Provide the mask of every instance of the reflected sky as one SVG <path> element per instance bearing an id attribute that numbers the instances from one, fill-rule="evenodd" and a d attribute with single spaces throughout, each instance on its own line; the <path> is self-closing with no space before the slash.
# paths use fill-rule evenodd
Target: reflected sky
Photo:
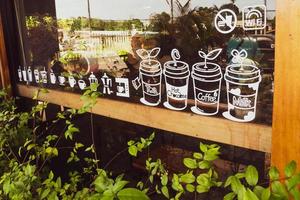
<path id="1" fill-rule="evenodd" d="M 148 19 L 151 14 L 156 13 L 160 13 L 164 11 L 170 13 L 170 8 L 168 4 L 167 5 L 167 0 L 90 0 L 91 10 L 91 16 L 95 18 L 106 19 L 121 20 L 133 18 Z M 57 18 L 66 18 L 82 16 L 88 16 L 87 1 L 89 0 L 56 0 Z M 228 0 L 192 0 L 191 4 L 191 8 L 199 6 L 208 7 L 215 5 L 220 6 L 226 3 L 232 2 Z M 259 5 L 264 4 L 264 0 L 236 0 L 236 5 L 241 9 L 246 6 L 255 5 Z M 267 8 L 270 10 L 275 10 L 275 0 L 267 0 Z M 184 4 L 187 0 L 179 0 Z M 269 17 L 273 17 L 270 14 Z"/>

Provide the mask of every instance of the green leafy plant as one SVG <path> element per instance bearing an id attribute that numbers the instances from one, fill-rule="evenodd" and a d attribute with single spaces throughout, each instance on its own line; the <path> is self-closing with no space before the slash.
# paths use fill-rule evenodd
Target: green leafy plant
<path id="1" fill-rule="evenodd" d="M 86 147 L 74 139 L 79 130 L 74 123 L 74 119 L 84 113 L 92 111 L 92 108 L 100 95 L 97 91 L 97 85 L 91 85 L 85 92 L 81 98 L 84 102 L 82 108 L 78 109 L 69 109 L 63 112 L 59 112 L 54 120 L 44 122 L 41 117 L 47 106 L 47 102 L 39 102 L 32 108 L 30 112 L 18 112 L 13 99 L 8 97 L 5 91 L 1 91 L 0 95 L 0 99 L 7 99 L 0 102 L 0 123 L 2 127 L 0 131 L 0 158 L 1 162 L 0 169 L 0 199 L 24 200 L 39 199 L 53 200 L 60 199 L 64 200 L 83 199 L 94 200 L 92 199 L 121 200 L 148 200 L 149 198 L 146 193 L 134 188 L 127 186 L 129 182 L 123 179 L 123 175 L 113 178 L 110 173 L 99 167 L 94 141 L 90 147 Z M 63 182 L 61 178 L 56 176 L 53 171 L 49 170 L 48 165 L 53 158 L 60 156 L 60 149 L 65 148 L 60 146 L 61 140 L 68 140 L 72 145 L 70 153 L 70 157 L 65 161 L 69 164 L 80 161 L 78 154 L 81 151 L 90 152 L 92 156 L 84 157 L 85 166 L 82 171 L 70 171 L 68 181 Z M 52 134 L 53 127 L 59 123 L 63 123 L 64 127 L 59 134 Z M 48 92 L 44 89 L 40 89 L 35 95 L 34 99 L 37 100 L 40 92 Z M 85 176 L 81 175 L 84 171 Z"/>
<path id="2" fill-rule="evenodd" d="M 227 178 L 226 183 L 222 183 L 215 168 L 214 161 L 220 157 L 220 146 L 213 144 L 209 145 L 200 143 L 198 152 L 193 152 L 192 156 L 183 159 L 184 171 L 177 173 L 170 173 L 161 159 L 152 160 L 149 149 L 155 137 L 155 132 L 148 137 L 129 141 L 126 148 L 115 156 L 101 169 L 94 139 L 93 118 L 93 108 L 101 94 L 97 92 L 98 84 L 92 84 L 84 93 L 81 98 L 83 102 L 80 109 L 70 109 L 58 113 L 55 119 L 44 121 L 42 117 L 47 107 L 47 102 L 38 102 L 39 94 L 49 92 L 42 88 L 35 93 L 34 98 L 36 104 L 27 112 L 19 111 L 13 98 L 9 97 L 5 91 L 0 91 L 0 199 L 23 200 L 37 199 L 54 200 L 60 199 L 65 200 L 79 200 L 83 199 L 92 200 L 100 199 L 105 200 L 148 200 L 151 194 L 156 193 L 168 199 L 173 200 L 185 199 L 185 195 L 194 194 L 196 200 L 198 194 L 208 193 L 213 188 L 223 187 L 231 191 L 224 196 L 224 200 L 287 200 L 292 198 L 296 200 L 300 199 L 300 173 L 297 173 L 297 164 L 293 161 L 286 166 L 282 177 L 277 168 L 271 167 L 269 171 L 270 183 L 259 184 L 259 177 L 257 169 L 253 166 L 247 166 L 244 172 L 240 172 Z M 135 157 L 148 148 L 148 158 L 145 164 L 145 168 L 148 173 L 147 179 L 137 182 L 136 187 L 132 187 L 133 184 L 126 180 L 124 174 L 113 176 L 107 169 L 111 162 L 127 150 L 131 156 Z M 71 165 L 81 161 L 82 168 L 68 172 L 69 178 L 64 181 L 52 171 L 49 164 L 53 158 L 60 157 L 62 149 L 69 149 L 69 157 L 64 161 Z M 90 111 L 92 145 L 86 146 L 75 139 L 80 130 L 75 123 L 78 117 Z M 63 129 L 53 134 L 54 127 L 61 123 Z M 60 146 L 63 140 L 68 141 L 69 147 Z M 84 153 L 89 155 L 82 158 L 78 153 Z"/>
<path id="3" fill-rule="evenodd" d="M 263 187 L 258 184 L 259 178 L 257 169 L 253 166 L 249 165 L 243 173 L 238 173 L 233 176 L 230 176 L 225 183 L 225 187 L 230 187 L 232 191 L 225 196 L 223 200 L 231 200 L 235 199 L 242 200 L 246 199 L 257 200 L 275 200 L 279 199 L 283 200 L 287 200 L 292 198 L 296 200 L 300 199 L 300 192 L 299 188 L 300 182 L 300 173 L 296 173 L 297 165 L 295 161 L 291 161 L 286 167 L 284 171 L 285 171 L 285 176 L 280 179 L 280 173 L 276 167 L 271 167 L 269 171 L 270 182 L 269 187 Z"/>
<path id="4" fill-rule="evenodd" d="M 214 168 L 213 161 L 217 159 L 220 153 L 219 151 L 220 147 L 214 144 L 208 145 L 201 143 L 199 147 L 200 152 L 194 152 L 192 158 L 184 158 L 183 163 L 187 170 L 186 172 L 177 174 L 170 174 L 160 159 L 153 161 L 150 157 L 146 162 L 146 168 L 149 174 L 148 180 L 145 184 L 140 182 L 138 185 L 141 189 L 148 191 L 150 189 L 146 187 L 146 183 L 151 182 L 149 183 L 154 184 L 154 186 L 156 193 L 161 194 L 167 199 L 176 200 L 181 199 L 182 195 L 186 193 L 192 193 L 199 194 L 207 192 L 213 187 L 220 187 L 222 184 L 222 182 L 218 181 L 218 175 Z M 155 182 L 155 178 L 156 179 L 160 180 Z"/>

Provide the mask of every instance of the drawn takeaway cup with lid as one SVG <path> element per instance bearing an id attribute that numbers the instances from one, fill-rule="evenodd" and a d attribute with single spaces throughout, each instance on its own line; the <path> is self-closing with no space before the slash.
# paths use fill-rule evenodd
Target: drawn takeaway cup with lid
<path id="1" fill-rule="evenodd" d="M 253 64 L 244 64 L 244 60 L 247 58 L 247 51 L 245 50 L 237 51 L 239 50 L 234 50 L 230 53 L 233 57 L 232 62 L 226 69 L 225 78 L 227 89 L 228 111 L 223 113 L 223 116 L 228 119 L 239 122 L 249 122 L 255 119 L 256 113 L 256 107 L 258 91 L 260 83 L 262 79 L 260 71 L 258 67 Z"/>
<path id="2" fill-rule="evenodd" d="M 207 54 L 201 51 L 198 52 L 200 57 L 204 59 L 204 62 L 197 63 L 193 65 L 191 75 L 193 80 L 194 92 L 195 105 L 190 109 L 195 113 L 201 115 L 206 115 L 208 116 L 217 114 L 219 110 L 220 92 L 221 88 L 222 72 L 220 67 L 218 64 L 211 62 L 207 62 L 207 60 L 212 61 L 217 58 L 222 51 L 222 49 L 216 49 L 211 51 Z"/>
<path id="3" fill-rule="evenodd" d="M 165 63 L 163 72 L 165 77 L 166 86 L 167 98 L 167 102 L 163 103 L 165 107 L 173 110 L 183 110 L 187 107 L 188 89 L 189 77 L 190 75 L 189 66 L 186 62 L 179 61 L 180 57 L 179 51 L 177 49 L 173 49 L 171 54 L 172 60 Z"/>
<path id="4" fill-rule="evenodd" d="M 144 97 L 139 100 L 144 104 L 150 106 L 157 106 L 161 101 L 161 91 L 162 71 L 160 62 L 155 59 L 158 55 L 160 51 L 160 48 L 155 48 L 150 51 L 144 50 L 146 49 L 141 49 L 137 50 L 137 54 L 143 59 L 140 63 L 139 72 L 140 79 L 142 83 L 143 96 Z"/>

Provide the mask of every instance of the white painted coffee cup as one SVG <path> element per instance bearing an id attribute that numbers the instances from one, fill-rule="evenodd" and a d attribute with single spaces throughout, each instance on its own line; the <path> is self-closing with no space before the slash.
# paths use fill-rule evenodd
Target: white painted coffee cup
<path id="1" fill-rule="evenodd" d="M 64 76 L 60 76 L 58 77 L 59 83 L 60 85 L 64 86 L 66 80 Z"/>
<path id="2" fill-rule="evenodd" d="M 68 79 L 68 80 L 70 87 L 74 88 L 74 87 L 76 84 L 76 80 L 73 76 L 69 76 Z"/>
<path id="3" fill-rule="evenodd" d="M 79 80 L 78 83 L 80 89 L 83 90 L 86 88 L 86 84 L 84 80 Z"/>

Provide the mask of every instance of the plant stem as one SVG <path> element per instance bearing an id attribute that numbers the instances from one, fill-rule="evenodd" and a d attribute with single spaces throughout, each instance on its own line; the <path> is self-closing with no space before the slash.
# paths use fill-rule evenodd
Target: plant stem
<path id="1" fill-rule="evenodd" d="M 98 161 L 98 159 L 96 148 L 94 134 L 94 128 L 93 124 L 94 126 L 93 119 L 93 115 L 92 110 L 91 108 L 90 119 L 91 127 L 91 131 L 92 141 L 94 149 L 94 157 L 96 161 Z M 97 168 L 99 168 L 99 166 L 98 162 L 96 164 Z"/>
<path id="2" fill-rule="evenodd" d="M 54 147 L 57 147 L 58 144 L 64 134 L 64 130 L 68 127 L 67 126 L 66 124 L 63 130 L 55 144 Z M 49 157 L 47 157 L 44 161 L 41 166 L 37 172 L 39 175 L 39 173 L 42 169 L 46 163 L 49 159 Z"/>
<path id="3" fill-rule="evenodd" d="M 125 149 L 116 154 L 104 167 L 103 169 L 105 170 L 115 159 L 128 150 L 128 148 L 125 148 Z"/>

